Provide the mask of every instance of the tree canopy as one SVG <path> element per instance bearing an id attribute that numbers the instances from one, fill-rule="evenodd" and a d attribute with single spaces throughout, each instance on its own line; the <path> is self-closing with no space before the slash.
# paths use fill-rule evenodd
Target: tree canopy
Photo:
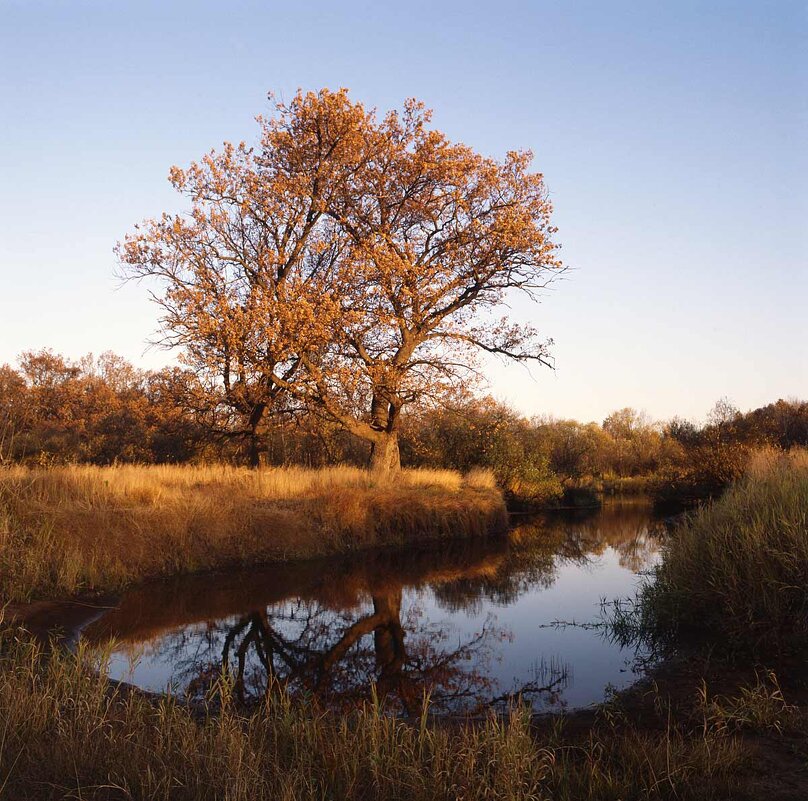
<path id="1" fill-rule="evenodd" d="M 534 297 L 561 269 L 543 176 L 530 171 L 531 153 L 512 151 L 501 160 L 487 158 L 430 127 L 431 113 L 414 99 L 382 117 L 349 98 L 348 91 L 298 93 L 288 104 L 278 103 L 273 117 L 259 118 L 260 138 L 257 147 L 227 144 L 186 169 L 172 168 L 170 182 L 191 202 L 188 212 L 145 221 L 117 247 L 126 275 L 158 279 L 154 297 L 162 308 L 162 343 L 183 348 L 185 360 L 203 380 L 199 406 L 224 405 L 243 422 L 238 431 L 252 438 L 267 411 L 304 409 L 337 423 L 372 445 L 372 466 L 385 471 L 399 465 L 397 435 L 402 408 L 426 397 L 439 398 L 474 375 L 474 354 L 481 350 L 515 360 L 548 364 L 548 345 L 532 327 L 496 315 L 514 291 Z"/>

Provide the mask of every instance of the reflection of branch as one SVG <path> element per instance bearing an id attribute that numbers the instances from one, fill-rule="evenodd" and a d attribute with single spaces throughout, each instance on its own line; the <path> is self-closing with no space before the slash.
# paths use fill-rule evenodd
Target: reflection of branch
<path id="1" fill-rule="evenodd" d="M 345 632 L 340 639 L 330 649 L 317 659 L 317 668 L 318 676 L 315 686 L 320 689 L 328 673 L 334 666 L 361 637 L 371 633 L 386 620 L 383 615 L 376 613 L 353 623 Z"/>
<path id="2" fill-rule="evenodd" d="M 567 688 L 568 682 L 567 674 L 563 673 L 548 684 L 544 685 L 540 685 L 538 681 L 533 681 L 525 683 L 517 690 L 494 697 L 488 701 L 488 706 L 512 705 L 528 697 L 546 694 L 550 696 L 550 701 L 555 702 L 560 692 Z"/>
<path id="3" fill-rule="evenodd" d="M 329 611 L 312 602 L 252 613 L 207 630 L 203 636 L 204 648 L 197 651 L 185 671 L 194 673 L 187 686 L 187 693 L 200 694 L 221 674 L 232 670 L 235 697 L 244 705 L 277 687 L 293 694 L 299 690 L 316 692 L 320 700 L 328 704 L 352 704 L 376 685 L 381 697 L 401 706 L 406 714 L 416 709 L 424 693 L 429 693 L 433 706 L 448 710 L 471 704 L 474 710 L 485 704 L 485 695 L 493 681 L 485 669 L 488 641 L 498 633 L 489 620 L 472 638 L 449 650 L 440 646 L 448 636 L 438 625 L 420 626 L 418 607 L 411 607 L 403 623 L 401 617 L 401 591 L 372 595 L 373 611 L 358 618 Z M 219 647 L 219 668 L 204 655 Z M 174 644 L 179 650 L 188 645 L 185 633 Z M 412 638 L 409 649 L 404 647 L 408 631 Z M 294 635 L 287 626 L 295 626 Z"/>
<path id="4" fill-rule="evenodd" d="M 509 692 L 492 698 L 489 702 L 490 707 L 505 705 L 510 706 L 527 701 L 533 704 L 536 698 L 543 697 L 551 706 L 558 702 L 562 692 L 568 687 L 570 678 L 570 667 L 566 664 L 552 658 L 548 664 L 543 658 L 533 667 L 534 678 Z"/>
<path id="5" fill-rule="evenodd" d="M 599 622 L 592 621 L 584 623 L 578 622 L 574 620 L 570 621 L 555 620 L 548 623 L 538 625 L 538 628 L 550 628 L 556 630 L 563 630 L 567 628 L 574 628 L 582 630 L 604 630 L 608 625 L 603 621 Z"/>
<path id="6" fill-rule="evenodd" d="M 575 628 L 585 631 L 596 631 L 600 633 L 600 637 L 607 642 L 615 644 L 621 649 L 631 648 L 633 652 L 633 667 L 652 665 L 662 655 L 657 653 L 642 620 L 642 613 L 635 599 L 616 599 L 609 601 L 602 597 L 600 604 L 600 620 L 586 622 L 566 621 L 557 620 L 547 624 L 541 624 L 538 628 L 550 628 L 558 630 L 569 628 Z"/>

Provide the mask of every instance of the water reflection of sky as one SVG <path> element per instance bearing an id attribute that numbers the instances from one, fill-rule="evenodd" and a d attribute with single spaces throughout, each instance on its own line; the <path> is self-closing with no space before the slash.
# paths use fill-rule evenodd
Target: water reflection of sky
<path id="1" fill-rule="evenodd" d="M 457 542 L 406 553 L 365 554 L 352 559 L 186 579 L 133 591 L 123 598 L 118 609 L 86 627 L 84 638 L 98 642 L 113 636 L 119 641 L 110 661 L 110 675 L 156 692 L 170 686 L 177 692 L 200 696 L 210 689 L 225 661 L 246 701 L 262 696 L 270 672 L 294 695 L 316 694 L 332 707 L 343 707 L 367 697 L 374 681 L 396 709 L 416 708 L 426 690 L 439 710 L 483 710 L 493 698 L 505 704 L 509 693 L 522 691 L 536 709 L 577 708 L 603 700 L 607 686 L 623 688 L 635 680 L 633 652 L 622 649 L 594 628 L 547 625 L 558 621 L 584 623 L 599 619 L 601 600 L 631 597 L 643 572 L 659 558 L 655 527 L 648 506 L 607 505 L 601 513 L 578 519 L 558 515 L 531 520 L 515 527 L 509 540 Z"/>
<path id="2" fill-rule="evenodd" d="M 483 612 L 446 614 L 430 592 L 424 600 L 427 616 L 432 620 L 445 620 L 455 626 L 460 634 L 474 630 L 487 612 L 493 611 L 499 623 L 506 625 L 513 637 L 500 650 L 500 661 L 490 666 L 501 687 L 517 686 L 537 659 L 548 665 L 565 666 L 570 677 L 561 698 L 572 709 L 603 700 L 605 687 L 610 684 L 618 689 L 626 686 L 637 678 L 631 669 L 635 653 L 618 648 L 599 629 L 547 625 L 557 622 L 591 622 L 599 617 L 601 600 L 630 596 L 640 577 L 620 565 L 620 554 L 610 547 L 601 554 L 586 564 L 567 563 L 559 566 L 552 586 L 528 592 L 506 606 L 487 604 Z"/>

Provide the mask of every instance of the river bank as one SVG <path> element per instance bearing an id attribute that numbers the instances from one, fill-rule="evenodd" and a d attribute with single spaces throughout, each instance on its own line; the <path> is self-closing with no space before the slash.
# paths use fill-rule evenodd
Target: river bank
<path id="1" fill-rule="evenodd" d="M 0 597 L 7 601 L 63 598 L 118 591 L 127 586 L 152 578 L 231 567 L 331 555 L 382 546 L 401 546 L 422 541 L 487 535 L 504 532 L 508 524 L 503 496 L 488 472 L 475 470 L 465 476 L 452 471 L 405 470 L 391 477 L 380 477 L 355 468 L 342 467 L 317 470 L 282 468 L 253 471 L 222 466 L 126 466 L 102 468 L 73 466 L 39 470 L 16 468 L 0 471 Z"/>

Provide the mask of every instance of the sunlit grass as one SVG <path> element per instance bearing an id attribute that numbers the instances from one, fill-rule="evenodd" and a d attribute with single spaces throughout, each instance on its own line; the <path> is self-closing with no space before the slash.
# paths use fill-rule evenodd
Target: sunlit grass
<path id="1" fill-rule="evenodd" d="M 356 467 L 342 466 L 313 469 L 292 466 L 253 470 L 221 464 L 200 466 L 186 465 L 124 465 L 105 467 L 78 465 L 41 470 L 32 470 L 22 467 L 10 467 L 0 474 L 0 482 L 25 487 L 29 501 L 49 504 L 71 503 L 88 507 L 109 505 L 154 505 L 188 498 L 188 491 L 224 489 L 238 491 L 242 497 L 255 500 L 281 500 L 322 493 L 334 488 L 374 489 L 394 486 L 431 487 L 457 491 L 463 485 L 463 477 L 454 470 L 409 469 L 392 476 L 379 475 Z"/>
<path id="2" fill-rule="evenodd" d="M 406 470 L 387 478 L 351 466 L 314 470 L 294 467 L 257 470 L 216 465 L 212 466 L 69 466 L 37 471 L 16 467 L 0 470 L 0 593 L 7 599 L 64 596 L 90 591 L 116 590 L 129 583 L 151 577 L 242 564 L 319 556 L 374 546 L 399 545 L 418 540 L 478 535 L 504 530 L 506 523 L 504 502 L 489 473 L 477 470 L 465 478 L 456 472 L 443 470 Z"/>

